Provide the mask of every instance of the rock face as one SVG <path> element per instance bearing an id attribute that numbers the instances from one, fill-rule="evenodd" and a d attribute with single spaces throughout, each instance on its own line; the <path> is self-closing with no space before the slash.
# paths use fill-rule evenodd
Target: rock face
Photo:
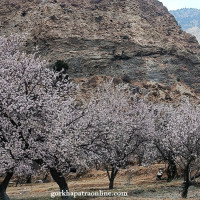
<path id="1" fill-rule="evenodd" d="M 1 0 L 0 5 L 0 23 L 1 21 L 0 35 L 9 35 L 12 33 L 18 33 L 27 32 L 28 36 L 26 44 L 24 48 L 27 52 L 35 52 L 44 59 L 48 60 L 50 64 L 54 64 L 58 60 L 64 60 L 68 67 L 69 76 L 78 78 L 96 75 L 102 75 L 120 77 L 132 82 L 143 83 L 154 83 L 173 87 L 177 84 L 183 84 L 190 87 L 197 92 L 200 92 L 200 47 L 195 37 L 181 30 L 174 18 L 163 5 L 163 4 L 156 0 L 62 0 Z"/>

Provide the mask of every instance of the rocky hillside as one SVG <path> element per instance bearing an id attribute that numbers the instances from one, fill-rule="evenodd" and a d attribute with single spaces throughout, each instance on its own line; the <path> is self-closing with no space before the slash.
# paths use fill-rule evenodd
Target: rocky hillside
<path id="1" fill-rule="evenodd" d="M 154 88 L 153 96 L 162 96 L 159 91 L 159 87 L 164 87 L 163 91 L 164 93 L 163 98 L 171 99 L 170 95 L 175 95 L 181 93 L 181 90 L 169 89 L 179 87 L 192 88 L 192 91 L 200 92 L 200 47 L 195 37 L 181 30 L 175 19 L 159 1 L 155 0 L 115 0 L 111 1 L 103 0 L 17 0 L 0 0 L 0 35 L 9 35 L 12 33 L 20 33 L 27 32 L 28 36 L 25 48 L 26 52 L 35 52 L 44 59 L 48 60 L 50 64 L 54 64 L 58 60 L 63 60 L 68 67 L 68 72 L 71 77 L 77 78 L 98 75 L 114 76 L 141 86 L 145 91 Z"/>

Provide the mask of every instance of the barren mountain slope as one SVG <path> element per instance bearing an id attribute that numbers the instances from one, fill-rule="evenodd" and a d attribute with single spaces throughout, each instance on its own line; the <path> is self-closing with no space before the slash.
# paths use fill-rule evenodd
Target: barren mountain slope
<path id="1" fill-rule="evenodd" d="M 193 35 L 183 32 L 180 28 L 174 18 L 162 4 L 156 0 L 114 0 L 112 1 L 104 0 L 20 0 L 1 0 L 0 5 L 0 23 L 1 21 L 0 35 L 9 35 L 12 33 L 20 33 L 25 32 L 29 33 L 25 49 L 28 52 L 35 52 L 43 58 L 47 60 L 52 64 L 59 60 L 64 60 L 69 66 L 68 73 L 73 77 L 86 77 L 94 75 L 106 75 L 118 77 L 126 77 L 134 82 L 162 84 L 173 87 L 178 84 L 193 88 L 195 91 L 200 92 L 200 54 L 199 45 Z"/>

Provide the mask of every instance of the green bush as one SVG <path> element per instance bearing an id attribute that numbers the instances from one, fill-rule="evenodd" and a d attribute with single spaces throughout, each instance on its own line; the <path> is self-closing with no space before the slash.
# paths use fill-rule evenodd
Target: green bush
<path id="1" fill-rule="evenodd" d="M 67 73 L 69 67 L 67 63 L 66 63 L 62 60 L 57 60 L 53 67 L 54 70 L 59 72 L 63 70 L 63 73 Z"/>

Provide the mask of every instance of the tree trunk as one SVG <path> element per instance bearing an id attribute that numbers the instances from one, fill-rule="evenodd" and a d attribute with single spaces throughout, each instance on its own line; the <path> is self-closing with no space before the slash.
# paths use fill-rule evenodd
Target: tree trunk
<path id="1" fill-rule="evenodd" d="M 167 172 L 166 170 L 168 178 L 167 179 L 168 182 L 172 181 L 177 175 L 178 177 L 178 174 L 176 164 L 172 159 L 171 161 L 169 161 L 167 169 Z"/>
<path id="2" fill-rule="evenodd" d="M 190 183 L 188 181 L 184 181 L 182 191 L 182 198 L 187 198 L 188 190 L 190 186 Z"/>
<path id="3" fill-rule="evenodd" d="M 114 187 L 114 177 L 110 179 L 109 188 L 109 189 L 113 189 Z"/>
<path id="4" fill-rule="evenodd" d="M 10 200 L 7 194 L 6 195 L 6 190 L 10 180 L 12 178 L 13 174 L 13 172 L 8 172 L 6 175 L 5 179 L 4 180 L 0 185 L 0 200 Z"/>
<path id="5" fill-rule="evenodd" d="M 109 172 L 108 168 L 106 168 L 108 177 L 109 179 L 109 189 L 113 189 L 114 187 L 114 181 L 116 176 L 118 172 L 118 169 L 116 167 L 112 167 L 111 174 Z"/>
<path id="6" fill-rule="evenodd" d="M 190 179 L 190 163 L 189 163 L 185 166 L 184 173 L 184 181 L 182 189 L 182 198 L 187 198 L 188 190 L 191 184 Z"/>
<path id="7" fill-rule="evenodd" d="M 69 189 L 65 179 L 61 172 L 59 172 L 54 168 L 50 168 L 50 172 L 52 177 L 57 184 L 58 184 L 60 189 L 61 195 L 62 200 L 69 200 L 71 199 L 69 195 Z"/>
<path id="8" fill-rule="evenodd" d="M 26 184 L 31 184 L 32 176 L 31 175 L 27 175 L 26 180 Z"/>

